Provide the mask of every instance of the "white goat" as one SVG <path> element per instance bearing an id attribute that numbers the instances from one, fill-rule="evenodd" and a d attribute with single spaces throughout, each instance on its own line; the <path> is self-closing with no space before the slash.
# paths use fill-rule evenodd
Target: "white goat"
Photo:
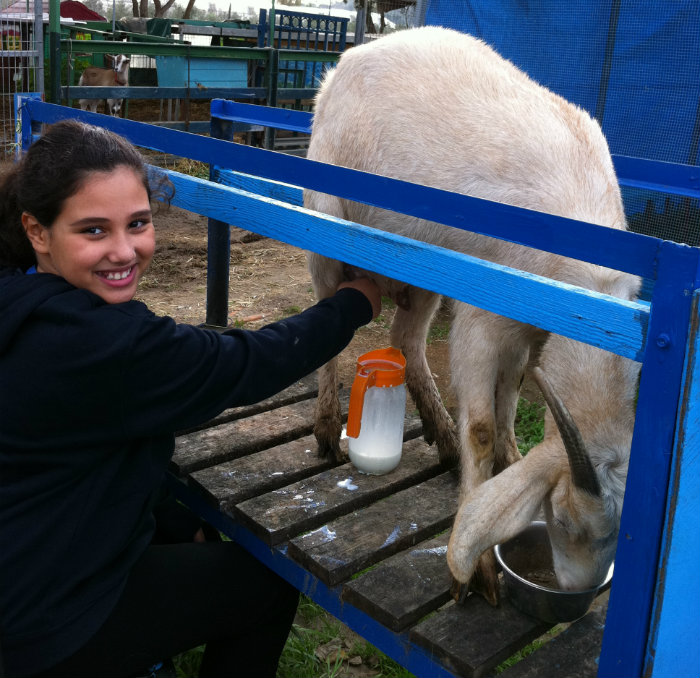
<path id="1" fill-rule="evenodd" d="M 117 86 L 127 86 L 130 60 L 127 56 L 121 54 L 114 57 L 106 54 L 106 58 L 112 62 L 112 68 L 87 67 L 82 73 L 79 80 L 78 86 L 100 86 L 104 87 Z M 116 117 L 120 115 L 123 99 L 112 99 L 106 99 L 106 113 Z M 97 112 L 98 99 L 80 99 L 79 104 L 82 110 L 88 109 L 93 112 Z"/>
<path id="2" fill-rule="evenodd" d="M 425 338 L 440 299 L 438 295 L 369 273 L 398 304 L 391 331 L 392 344 L 401 348 L 407 358 L 406 383 L 423 420 L 426 440 L 437 444 L 442 462 L 450 463 L 461 457 L 462 495 L 448 550 L 448 564 L 459 585 L 469 582 L 495 605 L 499 596 L 491 547 L 519 532 L 544 508 L 554 552 L 554 564 L 560 587 L 571 589 L 591 586 L 602 580 L 614 556 L 633 425 L 637 364 L 612 354 L 464 304 L 454 302 L 450 343 L 452 384 L 459 403 L 458 431 L 440 400 L 425 357 Z M 539 85 L 481 41 L 455 31 L 433 27 L 401 31 L 345 53 L 318 92 L 308 158 L 619 229 L 626 228 L 622 202 L 607 144 L 599 127 L 585 112 Z M 640 280 L 623 273 L 307 190 L 304 204 L 311 209 L 470 254 L 477 257 L 626 299 L 636 298 Z M 520 459 L 513 428 L 519 390 L 526 370 L 538 361 L 544 373 L 534 372 L 549 404 L 545 440 Z M 333 361 L 321 369 L 315 433 L 321 454 L 339 454 L 340 412 L 337 397 L 337 363 Z M 343 275 L 343 264 L 309 252 L 308 261 L 316 295 L 321 299 L 332 294 Z"/>

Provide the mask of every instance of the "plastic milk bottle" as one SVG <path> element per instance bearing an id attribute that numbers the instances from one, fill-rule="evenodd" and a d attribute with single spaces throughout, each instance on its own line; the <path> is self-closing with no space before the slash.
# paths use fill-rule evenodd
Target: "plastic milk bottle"
<path id="1" fill-rule="evenodd" d="M 401 457 L 406 400 L 406 392 L 404 382 L 406 361 L 400 350 L 395 348 L 387 348 L 369 352 L 358 358 L 355 377 L 351 390 L 347 430 L 349 441 L 349 458 L 359 471 L 370 474 L 379 475 L 389 472 L 397 466 Z"/>

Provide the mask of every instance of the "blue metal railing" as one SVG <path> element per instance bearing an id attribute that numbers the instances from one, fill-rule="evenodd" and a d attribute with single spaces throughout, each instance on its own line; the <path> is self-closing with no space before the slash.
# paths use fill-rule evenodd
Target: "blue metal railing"
<path id="1" fill-rule="evenodd" d="M 698 317 L 692 306 L 700 285 L 700 249 L 645 236 L 596 226 L 241 145 L 28 100 L 22 106 L 24 140 L 31 142 L 31 123 L 78 118 L 113 129 L 136 144 L 210 163 L 213 177 L 221 170 L 242 173 L 256 193 L 170 172 L 177 191 L 173 203 L 209 217 L 215 225 L 233 224 L 481 307 L 642 362 L 637 412 L 613 582 L 600 662 L 600 676 L 672 675 L 656 657 L 673 657 L 671 622 L 698 630 L 698 600 L 675 595 L 673 615 L 651 612 L 663 609 L 663 592 L 682 581 L 689 591 L 698 591 L 697 558 L 679 566 L 666 547 L 676 535 L 696 531 L 686 512 L 676 512 L 677 498 L 668 494 L 669 484 L 697 494 L 699 479 L 687 478 L 689 491 L 670 468 L 683 467 L 676 455 L 686 440 L 699 440 L 700 425 L 687 398 L 700 378 L 696 340 L 688 342 Z M 654 282 L 649 303 L 628 302 L 310 211 L 264 194 L 277 189 L 284 195 L 299 196 L 294 187 L 306 187 L 616 269 L 643 276 Z M 642 181 L 693 196 L 697 190 L 696 169 L 672 165 L 660 176 L 660 167 L 643 160 L 615 159 L 622 181 Z M 230 102 L 212 104 L 213 133 L 223 137 L 236 119 L 255 120 L 256 110 L 229 107 Z M 700 649 L 684 644 L 674 649 L 684 653 L 685 664 L 700 669 Z M 308 118 L 284 118 L 290 111 L 278 113 L 278 124 L 308 126 Z M 660 653 L 655 644 L 660 637 L 666 644 Z M 261 124 L 276 122 L 268 117 Z"/>

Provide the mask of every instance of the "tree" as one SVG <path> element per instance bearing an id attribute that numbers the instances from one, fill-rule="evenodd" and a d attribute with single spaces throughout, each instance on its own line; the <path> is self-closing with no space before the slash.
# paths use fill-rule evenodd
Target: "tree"
<path id="1" fill-rule="evenodd" d="M 404 9 L 415 4 L 417 0 L 356 0 L 355 5 L 356 9 L 365 8 L 365 30 L 369 33 L 383 33 L 386 27 L 385 20 L 385 14 L 396 9 Z M 378 32 L 373 20 L 372 14 L 380 14 L 380 26 Z"/>
<path id="2" fill-rule="evenodd" d="M 149 18 L 149 0 L 132 0 L 133 17 Z M 175 0 L 167 0 L 163 5 L 160 0 L 153 0 L 154 10 L 153 17 L 164 17 L 175 2 Z M 189 13 L 194 5 L 195 0 L 188 0 L 188 5 L 183 18 L 188 18 Z"/>

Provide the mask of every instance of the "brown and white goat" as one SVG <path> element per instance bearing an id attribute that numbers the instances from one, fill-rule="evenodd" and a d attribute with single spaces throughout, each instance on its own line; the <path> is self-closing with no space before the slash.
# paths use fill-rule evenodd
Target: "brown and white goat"
<path id="1" fill-rule="evenodd" d="M 127 56 L 121 54 L 114 57 L 106 56 L 112 63 L 112 68 L 87 67 L 82 73 L 79 80 L 78 86 L 100 86 L 104 87 L 119 86 L 127 86 L 130 60 Z M 106 113 L 116 117 L 120 115 L 123 99 L 106 99 Z M 98 99 L 80 99 L 79 104 L 82 110 L 89 110 L 93 112 L 97 112 Z"/>
<path id="2" fill-rule="evenodd" d="M 436 441 L 442 462 L 461 460 L 462 494 L 448 550 L 448 564 L 458 584 L 470 583 L 495 604 L 498 588 L 491 547 L 521 531 L 543 508 L 553 545 L 555 570 L 561 587 L 569 590 L 595 585 L 606 573 L 614 557 L 633 427 L 637 364 L 610 353 L 455 301 L 450 338 L 451 380 L 460 407 L 457 428 L 441 402 L 425 357 L 426 336 L 440 296 L 369 272 L 398 304 L 391 330 L 392 345 L 402 348 L 407 360 L 406 383 L 421 416 L 427 442 Z M 588 114 L 538 84 L 481 41 L 451 30 L 433 27 L 401 31 L 346 52 L 322 84 L 317 97 L 308 158 L 619 229 L 626 228 L 622 201 L 607 144 L 598 124 Z M 640 280 L 624 273 L 307 190 L 304 205 L 314 210 L 445 247 L 488 260 L 625 299 L 636 298 Z M 544 440 L 521 459 L 513 431 L 519 389 L 527 369 L 538 363 L 535 374 L 548 402 Z M 321 369 L 315 433 L 321 454 L 338 454 L 341 423 L 337 394 L 337 363 L 333 360 Z M 308 261 L 316 296 L 329 297 L 343 277 L 343 264 L 309 252 Z"/>

